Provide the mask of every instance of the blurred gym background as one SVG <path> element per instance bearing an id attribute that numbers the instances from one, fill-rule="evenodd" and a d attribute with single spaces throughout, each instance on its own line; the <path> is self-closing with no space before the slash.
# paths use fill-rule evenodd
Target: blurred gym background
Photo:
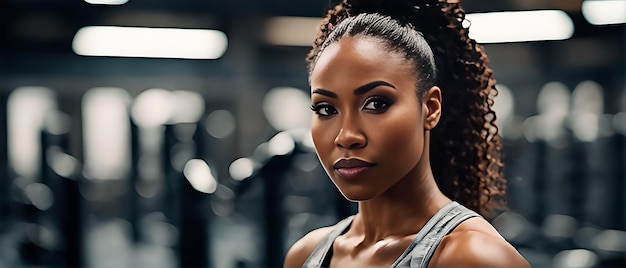
<path id="1" fill-rule="evenodd" d="M 285 252 L 294 241 L 314 228 L 331 224 L 355 211 L 355 205 L 343 200 L 317 162 L 307 129 L 310 115 L 307 77 L 304 60 L 317 24 L 330 4 L 329 0 L 180 0 L 1 0 L 0 5 L 0 215 L 0 267 L 281 267 Z M 501 90 L 496 102 L 504 147 L 510 211 L 498 212 L 489 220 L 536 267 L 625 267 L 626 258 L 626 0 L 464 0 L 472 36 L 485 46 Z"/>

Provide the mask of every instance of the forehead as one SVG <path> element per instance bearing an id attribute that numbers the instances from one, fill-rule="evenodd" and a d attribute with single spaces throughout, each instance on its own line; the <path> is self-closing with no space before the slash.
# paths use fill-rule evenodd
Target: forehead
<path id="1" fill-rule="evenodd" d="M 412 62 L 400 53 L 389 49 L 382 40 L 376 38 L 360 36 L 354 37 L 343 37 L 338 41 L 330 45 L 323 50 L 319 56 L 311 73 L 310 79 L 311 85 L 325 84 L 334 80 L 339 79 L 343 80 L 350 79 L 366 79 L 374 80 L 377 78 L 385 80 L 394 79 L 415 79 Z"/>

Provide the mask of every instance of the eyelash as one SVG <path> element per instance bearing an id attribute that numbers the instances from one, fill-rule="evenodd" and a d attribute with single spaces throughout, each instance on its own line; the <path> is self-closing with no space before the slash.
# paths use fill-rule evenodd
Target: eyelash
<path id="1" fill-rule="evenodd" d="M 367 99 L 363 107 L 364 110 L 368 105 L 375 102 L 381 103 L 385 106 L 384 107 L 376 109 L 377 108 L 371 109 L 368 108 L 367 110 L 380 113 L 386 111 L 393 103 L 392 101 L 387 98 L 382 97 L 378 96 L 374 96 L 372 97 Z"/>
<path id="2" fill-rule="evenodd" d="M 337 112 L 330 104 L 326 103 L 318 103 L 320 104 L 316 104 L 310 107 L 312 111 L 316 113 L 317 115 L 321 117 L 325 117 L 330 116 L 337 113 Z M 325 108 L 333 109 L 335 111 L 333 111 L 328 114 L 322 114 L 320 111 Z"/>
<path id="3" fill-rule="evenodd" d="M 362 109 L 365 110 L 376 113 L 381 113 L 386 111 L 394 102 L 386 98 L 378 96 L 374 96 L 367 99 L 364 104 Z M 337 110 L 331 105 L 325 102 L 323 102 L 310 106 L 311 110 L 321 117 L 326 117 L 331 116 L 337 113 Z M 379 108 L 365 108 L 374 102 L 381 103 L 385 107 Z M 325 115 L 321 113 L 322 109 L 332 109 L 332 111 L 327 111 Z"/>

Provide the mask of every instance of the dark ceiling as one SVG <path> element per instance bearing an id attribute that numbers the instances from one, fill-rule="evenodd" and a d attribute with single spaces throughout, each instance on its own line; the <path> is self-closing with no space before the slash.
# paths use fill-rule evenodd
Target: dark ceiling
<path id="1" fill-rule="evenodd" d="M 279 16 L 296 16 L 321 17 L 329 6 L 338 1 L 320 0 L 184 0 L 179 1 L 169 0 L 129 0 L 126 4 L 119 6 L 91 5 L 83 1 L 75 0 L 2 0 L 0 4 L 0 49 L 3 53 L 35 50 L 54 51 L 63 51 L 77 30 L 86 25 L 113 25 L 192 28 L 227 28 L 229 24 L 248 17 Z M 576 24 L 577 33 L 585 33 L 585 24 L 579 11 L 582 0 L 468 0 L 461 2 L 468 13 L 509 10 L 547 9 L 554 8 L 566 10 L 573 18 Z"/>
<path id="2" fill-rule="evenodd" d="M 44 66 L 41 72 L 48 73 L 57 70 L 69 73 L 85 69 L 84 66 L 101 66 L 107 59 L 78 59 L 72 51 L 71 44 L 74 34 L 84 26 L 101 25 L 195 28 L 206 28 L 219 29 L 231 34 L 233 29 L 237 29 L 244 38 L 237 39 L 254 45 L 255 40 L 253 36 L 258 33 L 258 18 L 277 16 L 293 16 L 322 17 L 329 6 L 339 0 L 178 0 L 129 0 L 126 4 L 118 6 L 92 5 L 80 0 L 0 0 L 0 74 L 11 74 L 36 71 L 39 66 Z M 584 20 L 580 10 L 582 0 L 467 0 L 461 1 L 467 13 L 512 10 L 559 9 L 566 11 L 574 21 L 575 31 L 573 39 L 592 39 L 607 43 L 623 43 L 624 36 L 624 25 L 602 26 L 592 26 Z M 307 48 L 279 48 L 279 51 L 263 51 L 263 60 L 270 59 L 296 60 L 300 63 L 303 54 L 307 52 Z M 131 67 L 135 69 L 153 70 L 153 61 L 146 61 L 144 68 Z M 227 68 L 226 63 L 222 62 L 220 69 Z M 289 58 L 289 52 L 296 56 Z M 145 62 L 136 59 L 137 64 Z M 62 65 L 70 66 L 63 70 Z M 67 64 L 71 60 L 76 64 Z M 276 76 L 286 77 L 282 73 Z"/>
<path id="3" fill-rule="evenodd" d="M 179 1 L 169 0 L 129 0 L 126 4 L 118 6 L 92 5 L 80 0 L 1 0 L 0 5 L 0 53 L 7 53 L 37 51 L 50 52 L 68 52 L 69 44 L 75 32 L 83 26 L 96 25 L 145 26 L 160 27 L 205 28 L 227 29 L 229 25 L 243 19 L 251 17 L 292 16 L 321 17 L 329 6 L 338 1 L 322 0 L 184 0 Z M 547 9 L 554 8 L 566 10 L 574 20 L 578 34 L 604 34 L 602 29 L 590 31 L 580 15 L 580 0 L 468 0 L 461 2 L 468 13 L 509 10 Z"/>

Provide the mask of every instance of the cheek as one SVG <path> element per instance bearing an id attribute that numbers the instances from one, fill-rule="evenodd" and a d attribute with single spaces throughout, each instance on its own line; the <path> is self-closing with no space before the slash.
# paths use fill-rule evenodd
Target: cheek
<path id="1" fill-rule="evenodd" d="M 326 123 L 319 120 L 318 118 L 314 117 L 311 124 L 311 133 L 313 142 L 317 152 L 320 158 L 320 160 L 324 161 L 326 156 L 332 149 L 334 144 L 334 140 L 333 131 L 330 125 Z"/>
<path id="2" fill-rule="evenodd" d="M 420 123 L 417 110 L 412 110 L 398 111 L 382 120 L 378 123 L 376 129 L 372 133 L 373 135 L 370 140 L 380 152 L 388 152 L 390 157 L 413 158 L 410 154 L 415 154 L 418 158 L 423 148 L 423 127 Z"/>

